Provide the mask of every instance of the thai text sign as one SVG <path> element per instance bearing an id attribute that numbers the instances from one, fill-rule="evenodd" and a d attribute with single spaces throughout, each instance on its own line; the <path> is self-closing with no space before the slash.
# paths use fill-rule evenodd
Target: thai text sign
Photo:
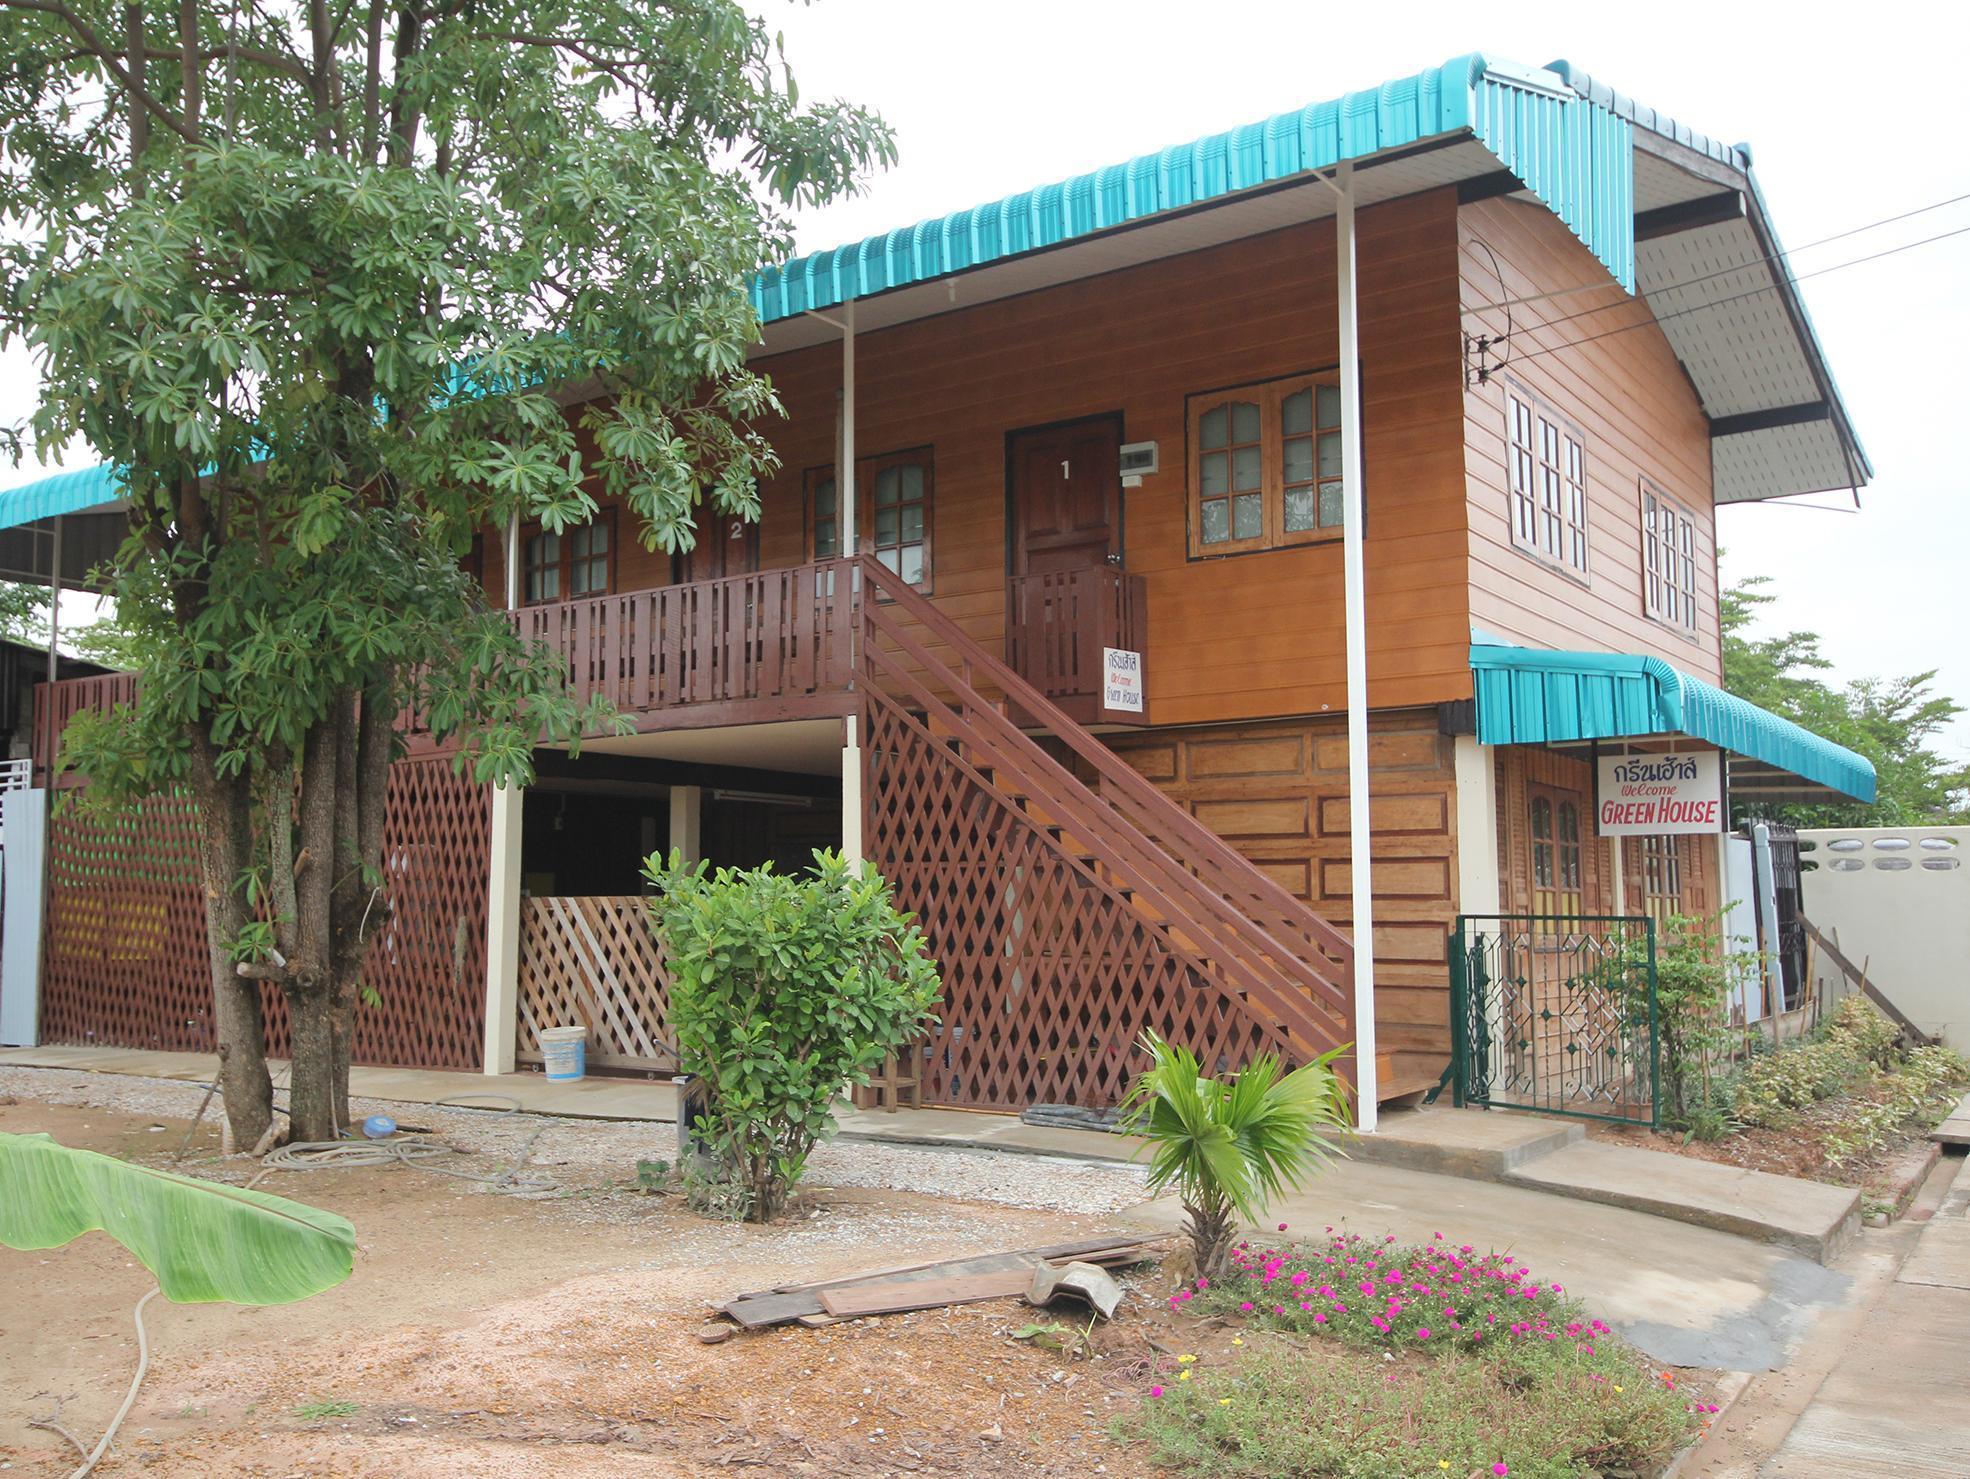
<path id="1" fill-rule="evenodd" d="M 1597 821 L 1597 835 L 1605 836 L 1720 833 L 1724 827 L 1720 753 L 1712 751 L 1686 754 L 1643 754 L 1600 758 Z"/>
<path id="2" fill-rule="evenodd" d="M 1112 711 L 1142 713 L 1144 708 L 1144 691 L 1141 653 L 1135 651 L 1103 647 L 1103 708 Z"/>

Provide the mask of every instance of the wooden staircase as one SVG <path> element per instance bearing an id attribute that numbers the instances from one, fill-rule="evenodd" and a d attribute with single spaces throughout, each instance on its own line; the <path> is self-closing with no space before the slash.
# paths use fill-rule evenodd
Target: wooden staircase
<path id="1" fill-rule="evenodd" d="M 1110 1103 L 1121 1096 L 1140 1061 L 1133 1045 L 1143 1029 L 1186 1043 L 1210 1066 L 1234 1067 L 1260 1051 L 1275 1050 L 1298 1063 L 1353 1041 L 1352 942 L 1148 782 L 908 585 L 873 561 L 861 560 L 855 668 L 864 732 L 865 850 L 918 917 L 946 971 L 945 1023 L 926 1050 L 925 1099 L 1002 1109 L 1038 1102 Z M 1021 729 L 1012 714 L 1044 727 L 1052 746 Z"/>

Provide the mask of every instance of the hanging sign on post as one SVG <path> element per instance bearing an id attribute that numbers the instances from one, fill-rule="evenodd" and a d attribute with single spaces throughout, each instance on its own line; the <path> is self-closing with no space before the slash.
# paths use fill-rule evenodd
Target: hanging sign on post
<path id="1" fill-rule="evenodd" d="M 1686 753 L 1664 753 L 1603 756 L 1599 762 L 1598 780 L 1597 835 L 1613 837 L 1633 835 L 1714 834 L 1724 830 L 1721 754 L 1717 751 Z"/>

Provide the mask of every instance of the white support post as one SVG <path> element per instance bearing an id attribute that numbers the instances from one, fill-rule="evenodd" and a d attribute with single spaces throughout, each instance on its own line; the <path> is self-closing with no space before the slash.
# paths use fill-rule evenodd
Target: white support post
<path id="1" fill-rule="evenodd" d="M 1495 915 L 1502 912 L 1502 891 L 1498 861 L 1499 823 L 1496 794 L 1495 748 L 1481 744 L 1474 735 L 1459 735 L 1454 742 L 1455 807 L 1458 886 L 1457 913 L 1468 915 Z"/>
<path id="2" fill-rule="evenodd" d="M 484 1031 L 484 1072 L 489 1075 L 512 1073 L 516 1065 L 521 907 L 521 876 L 524 794 L 521 788 L 501 785 L 493 791 L 490 824 L 488 887 L 486 1007 Z M 520 562 L 518 511 L 509 518 L 505 539 L 505 606 L 510 612 L 519 606 Z"/>
<path id="3" fill-rule="evenodd" d="M 859 872 L 865 859 L 863 830 L 862 755 L 858 731 L 858 716 L 852 714 L 844 717 L 841 786 L 842 826 L 841 855 Z"/>
<path id="4" fill-rule="evenodd" d="M 702 822 L 703 788 L 695 785 L 674 785 L 670 788 L 669 807 L 669 849 L 681 855 L 685 864 L 694 864 L 702 859 Z"/>
<path id="5" fill-rule="evenodd" d="M 1342 162 L 1336 171 L 1337 284 L 1344 500 L 1343 543 L 1352 931 L 1355 945 L 1354 972 L 1355 1056 L 1360 1133 L 1373 1133 L 1378 1122 L 1373 925 L 1372 837 L 1368 755 L 1368 712 L 1363 541 L 1364 527 L 1362 417 L 1356 266 L 1356 227 L 1352 164 Z"/>
<path id="6" fill-rule="evenodd" d="M 838 525 L 838 550 L 843 557 L 852 558 L 858 553 L 856 521 L 856 392 L 855 369 L 856 305 L 852 297 L 841 305 L 842 352 L 841 465 L 837 470 Z"/>

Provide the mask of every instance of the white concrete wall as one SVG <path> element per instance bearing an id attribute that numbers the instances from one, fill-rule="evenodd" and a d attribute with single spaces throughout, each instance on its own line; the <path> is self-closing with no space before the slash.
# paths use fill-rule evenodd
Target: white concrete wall
<path id="1" fill-rule="evenodd" d="M 1924 1031 L 1942 1037 L 1959 1051 L 1970 1052 L 1970 827 L 1818 829 L 1800 831 L 1804 912 L 1829 939 L 1837 930 L 1840 949 L 1857 967 L 1865 965 L 1870 982 Z M 1813 969 L 1822 979 L 1838 976 L 1829 966 L 1819 962 Z"/>

